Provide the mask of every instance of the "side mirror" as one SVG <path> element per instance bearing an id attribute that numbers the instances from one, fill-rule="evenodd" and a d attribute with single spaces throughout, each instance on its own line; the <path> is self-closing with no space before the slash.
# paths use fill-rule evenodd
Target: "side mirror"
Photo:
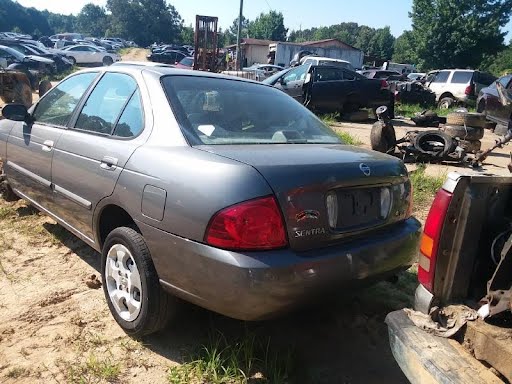
<path id="1" fill-rule="evenodd" d="M 284 75 L 283 77 L 280 77 L 278 81 L 279 84 L 283 86 L 287 85 L 286 84 L 286 80 L 284 79 Z"/>
<path id="2" fill-rule="evenodd" d="M 14 103 L 12 104 L 8 104 L 4 106 L 2 110 L 2 114 L 6 119 L 16 121 L 26 121 L 26 122 L 30 121 L 30 115 L 27 109 L 23 104 L 18 104 Z"/>

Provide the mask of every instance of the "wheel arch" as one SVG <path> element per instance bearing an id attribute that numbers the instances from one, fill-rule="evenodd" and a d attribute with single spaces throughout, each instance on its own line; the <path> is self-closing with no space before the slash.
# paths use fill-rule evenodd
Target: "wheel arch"
<path id="1" fill-rule="evenodd" d="M 445 92 L 441 94 L 438 100 L 439 101 L 443 99 L 443 98 L 447 98 L 448 97 L 453 99 L 456 100 L 456 99 L 452 93 L 450 92 Z"/>
<path id="2" fill-rule="evenodd" d="M 95 233 L 97 242 L 98 243 L 100 251 L 109 233 L 113 230 L 120 227 L 131 227 L 139 231 L 139 229 L 135 221 L 128 211 L 119 205 L 114 203 L 108 203 L 101 207 L 96 216 L 95 224 Z"/>

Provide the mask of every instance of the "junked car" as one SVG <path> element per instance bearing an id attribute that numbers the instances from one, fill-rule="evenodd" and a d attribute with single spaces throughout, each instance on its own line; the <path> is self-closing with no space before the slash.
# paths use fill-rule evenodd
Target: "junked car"
<path id="1" fill-rule="evenodd" d="M 489 87 L 483 88 L 480 92 L 477 101 L 477 111 L 485 114 L 488 120 L 507 127 L 511 124 L 512 120 L 512 74 L 500 77 L 497 81 L 492 83 Z M 506 96 L 504 98 L 500 93 L 498 87 L 501 87 Z"/>
<path id="2" fill-rule="evenodd" d="M 121 58 L 118 54 L 114 53 L 110 53 L 101 48 L 91 45 L 79 44 L 81 45 L 75 45 L 64 47 L 61 51 L 65 51 L 67 56 L 71 60 L 73 65 L 78 64 L 100 64 L 107 66 L 121 60 Z"/>
<path id="3" fill-rule="evenodd" d="M 29 109 L 17 104 L 6 105 L 2 111 L 6 120 L 0 121 L 0 150 L 9 198 L 22 197 L 101 253 L 101 274 L 106 300 L 115 320 L 129 335 L 140 336 L 162 329 L 177 309 L 174 296 L 237 319 L 258 320 L 278 315 L 325 293 L 349 287 L 353 283 L 389 277 L 412 264 L 421 226 L 411 214 L 411 184 L 403 161 L 380 153 L 347 145 L 312 113 L 280 90 L 260 83 L 215 74 L 161 67 L 124 65 L 84 70 L 68 76 Z"/>

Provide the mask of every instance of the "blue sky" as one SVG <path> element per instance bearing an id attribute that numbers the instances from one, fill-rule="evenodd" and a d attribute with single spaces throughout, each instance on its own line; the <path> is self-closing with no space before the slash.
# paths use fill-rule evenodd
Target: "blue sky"
<path id="1" fill-rule="evenodd" d="M 252 20 L 262 12 L 267 12 L 272 9 L 283 12 L 286 27 L 290 29 L 304 29 L 313 27 L 326 26 L 343 22 L 355 22 L 377 28 L 389 25 L 394 36 L 398 36 L 405 30 L 411 28 L 410 21 L 408 14 L 411 8 L 412 0 L 360 0 L 354 1 L 348 0 L 244 0 L 244 16 Z M 219 17 L 219 24 L 224 29 L 230 26 L 238 14 L 240 0 L 173 0 L 169 2 L 174 5 L 185 21 L 187 25 L 194 22 L 196 14 L 200 14 Z M 76 15 L 85 4 L 90 2 L 104 6 L 107 0 L 18 0 L 22 5 L 67 14 L 72 13 Z M 504 28 L 508 32 L 507 43 L 512 37 L 512 21 Z"/>

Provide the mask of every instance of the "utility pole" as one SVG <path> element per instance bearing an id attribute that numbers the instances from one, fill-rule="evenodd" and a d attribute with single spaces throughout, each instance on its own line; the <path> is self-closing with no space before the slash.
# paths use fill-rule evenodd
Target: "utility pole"
<path id="1" fill-rule="evenodd" d="M 242 21 L 243 13 L 243 0 L 240 0 L 240 9 L 238 21 L 237 41 L 236 62 L 236 67 L 237 71 L 242 69 L 241 58 L 242 60 L 241 45 Z"/>

